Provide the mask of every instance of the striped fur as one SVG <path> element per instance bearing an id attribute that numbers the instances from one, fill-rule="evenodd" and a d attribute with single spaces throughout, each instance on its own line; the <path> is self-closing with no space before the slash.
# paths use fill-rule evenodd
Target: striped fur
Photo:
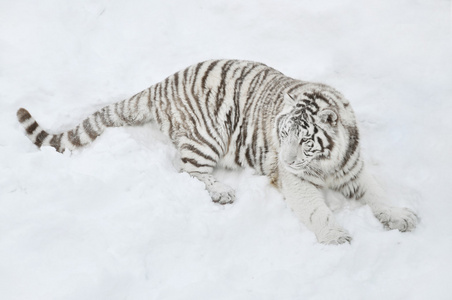
<path id="1" fill-rule="evenodd" d="M 18 120 L 24 126 L 27 135 L 36 146 L 50 146 L 61 152 L 86 146 L 100 136 L 107 127 L 132 126 L 153 122 L 170 138 L 180 153 L 182 170 L 201 180 L 214 201 L 224 204 L 235 200 L 234 190 L 212 177 L 212 170 L 219 165 L 230 168 L 251 167 L 259 174 L 267 175 L 275 186 L 281 189 L 287 202 L 304 224 L 316 234 L 319 241 L 326 243 L 343 243 L 351 240 L 347 232 L 335 223 L 331 212 L 326 206 L 320 194 L 321 188 L 330 188 L 340 192 L 347 198 L 366 201 L 374 210 L 375 214 L 385 225 L 395 223 L 390 219 L 410 219 L 402 229 L 401 225 L 387 226 L 403 230 L 411 230 L 415 225 L 415 217 L 410 212 L 405 216 L 380 215 L 387 210 L 387 206 L 381 206 L 374 192 L 368 192 L 369 184 L 363 181 L 364 165 L 361 160 L 359 146 L 359 134 L 353 112 L 348 102 L 339 92 L 328 86 L 293 79 L 261 63 L 235 60 L 212 60 L 193 65 L 173 75 L 128 99 L 107 106 L 89 116 L 73 129 L 63 133 L 51 134 L 40 127 L 27 110 L 20 108 L 17 113 Z"/>

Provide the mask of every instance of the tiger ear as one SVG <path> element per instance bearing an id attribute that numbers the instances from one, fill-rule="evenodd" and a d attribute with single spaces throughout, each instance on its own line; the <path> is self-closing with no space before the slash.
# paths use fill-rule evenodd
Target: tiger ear
<path id="1" fill-rule="evenodd" d="M 295 106 L 296 102 L 293 97 L 293 96 L 287 93 L 285 93 L 284 96 L 284 103 L 287 105 Z"/>
<path id="2" fill-rule="evenodd" d="M 321 121 L 321 122 L 326 123 L 332 125 L 336 125 L 337 117 L 336 113 L 334 111 L 327 109 L 325 110 L 324 110 L 319 113 L 319 117 Z"/>

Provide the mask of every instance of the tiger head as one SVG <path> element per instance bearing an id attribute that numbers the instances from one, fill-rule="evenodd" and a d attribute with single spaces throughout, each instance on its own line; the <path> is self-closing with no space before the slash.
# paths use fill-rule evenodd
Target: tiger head
<path id="1" fill-rule="evenodd" d="M 284 107 L 276 119 L 276 128 L 280 149 L 279 158 L 284 167 L 292 173 L 299 175 L 309 175 L 321 178 L 329 170 L 336 167 L 341 160 L 348 146 L 347 129 L 356 122 L 353 113 L 347 102 L 341 94 L 323 85 L 310 85 L 297 92 L 284 95 Z"/>

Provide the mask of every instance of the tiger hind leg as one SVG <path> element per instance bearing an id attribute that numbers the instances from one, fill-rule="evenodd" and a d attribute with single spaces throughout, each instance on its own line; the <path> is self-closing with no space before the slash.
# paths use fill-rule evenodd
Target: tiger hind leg
<path id="1" fill-rule="evenodd" d="M 228 204 L 234 202 L 235 198 L 235 192 L 233 188 L 217 180 L 212 174 L 213 171 L 216 166 L 220 156 L 207 146 L 195 145 L 192 143 L 186 143 L 178 147 L 180 153 L 182 165 L 180 170 L 188 173 L 205 184 L 205 187 L 213 201 L 214 202 L 222 204 Z"/>
<path id="2" fill-rule="evenodd" d="M 227 185 L 217 180 L 214 176 L 210 174 L 194 172 L 190 172 L 189 174 L 204 183 L 209 194 L 213 202 L 221 204 L 229 204 L 235 202 L 235 193 L 234 189 Z"/>

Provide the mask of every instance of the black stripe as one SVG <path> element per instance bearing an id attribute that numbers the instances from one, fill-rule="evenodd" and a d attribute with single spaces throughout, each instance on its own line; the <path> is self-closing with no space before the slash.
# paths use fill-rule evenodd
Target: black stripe
<path id="1" fill-rule="evenodd" d="M 161 101 L 161 83 L 159 83 L 155 85 L 154 102 L 155 106 L 155 110 L 156 120 L 160 127 L 161 128 L 162 123 L 162 119 L 160 116 L 159 110 L 160 110 L 159 104 Z"/>
<path id="2" fill-rule="evenodd" d="M 103 131 L 103 130 L 105 126 L 102 120 L 102 119 L 101 115 L 99 111 L 98 111 L 93 114 L 96 128 L 96 132 L 98 130 Z"/>
<path id="3" fill-rule="evenodd" d="M 41 146 L 44 140 L 49 134 L 43 130 L 36 136 L 36 140 L 34 144 L 38 147 L 42 147 Z"/>
<path id="4" fill-rule="evenodd" d="M 54 147 L 57 151 L 62 153 L 64 151 L 64 147 L 63 149 L 59 149 L 61 148 L 61 142 L 63 135 L 63 133 L 57 135 L 53 135 L 53 136 L 49 143 L 50 145 L 50 146 Z"/>
<path id="5" fill-rule="evenodd" d="M 166 100 L 166 106 L 165 111 L 167 118 L 167 122 L 169 123 L 168 134 L 172 139 L 173 137 L 172 138 L 173 129 L 173 123 L 174 115 L 172 112 L 172 102 L 169 100 L 171 100 L 168 95 L 169 95 L 168 90 L 169 87 L 172 82 L 170 84 L 169 79 L 169 77 L 165 79 L 164 84 L 163 90 L 164 92 L 164 97 Z"/>
<path id="6" fill-rule="evenodd" d="M 197 128 L 194 128 L 193 132 L 196 136 L 203 144 L 204 145 L 208 146 L 212 151 L 216 153 L 219 158 L 220 156 L 220 152 L 198 132 Z"/>
<path id="7" fill-rule="evenodd" d="M 123 123 L 127 124 L 127 119 L 125 118 L 123 113 L 124 111 L 125 100 L 124 100 L 115 104 L 115 112 L 116 116 L 120 118 L 123 122 Z"/>
<path id="8" fill-rule="evenodd" d="M 317 207 L 311 212 L 310 217 L 309 219 L 311 224 L 312 224 L 312 218 L 315 213 L 318 209 L 320 207 Z"/>
<path id="9" fill-rule="evenodd" d="M 355 181 L 359 176 L 363 170 L 364 168 L 364 164 L 362 164 L 360 168 L 352 177 L 347 180 L 347 182 L 343 183 L 334 189 L 341 191 L 347 186 L 351 183 Z M 349 172 L 345 173 L 348 174 Z M 343 177 L 346 175 L 342 176 Z"/>
<path id="10" fill-rule="evenodd" d="M 189 158 L 181 158 L 182 162 L 187 163 L 189 163 L 199 168 L 204 167 L 206 167 L 213 168 L 214 166 L 203 164 L 198 163 L 198 162 L 193 159 Z"/>
<path id="11" fill-rule="evenodd" d="M 184 144 L 179 148 L 182 149 L 186 149 L 198 155 L 199 156 L 203 157 L 204 159 L 209 160 L 215 163 L 217 163 L 217 161 L 215 159 L 208 155 L 204 153 L 203 153 L 197 148 L 190 144 Z"/>
<path id="12" fill-rule="evenodd" d="M 247 98 L 247 102 L 249 102 L 253 103 L 255 101 L 250 101 L 250 99 L 255 97 L 259 95 L 260 94 L 255 93 L 256 87 L 258 90 L 261 86 L 263 80 L 264 81 L 268 74 L 269 70 L 268 68 L 267 68 L 260 71 L 254 76 L 249 85 L 249 87 L 247 93 L 248 93 Z M 261 77 L 261 75 L 263 72 L 265 76 Z"/>
<path id="13" fill-rule="evenodd" d="M 251 74 L 254 69 L 261 66 L 260 64 L 251 64 L 251 67 L 250 64 L 249 64 L 242 68 L 240 77 L 236 79 L 234 87 L 234 100 L 236 100 L 240 99 L 242 91 L 242 87 L 243 83 L 248 75 Z"/>
<path id="14" fill-rule="evenodd" d="M 186 113 L 190 115 L 190 113 L 184 103 L 179 93 L 179 73 L 175 73 L 173 79 L 174 79 L 171 85 L 171 94 L 174 104 L 176 101 L 178 105 L 175 105 L 175 108 L 179 113 L 181 117 L 182 124 L 187 124 L 187 118 Z M 194 122 L 193 125 L 195 125 Z"/>
<path id="15" fill-rule="evenodd" d="M 82 145 L 80 140 L 79 131 L 79 126 L 77 126 L 75 130 L 72 130 L 68 131 L 68 139 L 73 145 L 77 147 L 81 147 Z"/>
<path id="16" fill-rule="evenodd" d="M 320 146 L 323 152 L 324 146 L 322 139 L 318 136 L 316 138 L 319 145 L 320 143 Z"/>
<path id="17" fill-rule="evenodd" d="M 284 115 L 279 115 L 277 118 L 275 124 L 276 122 L 276 127 L 277 137 L 279 141 L 279 143 L 281 143 L 281 141 L 282 143 L 280 134 L 281 132 L 281 127 L 282 119 L 286 116 Z"/>
<path id="18" fill-rule="evenodd" d="M 240 160 L 240 152 L 242 144 L 242 137 L 241 139 L 242 131 L 240 127 L 239 132 L 236 141 L 235 161 L 235 162 L 237 165 L 241 165 Z"/>
<path id="19" fill-rule="evenodd" d="M 355 194 L 354 198 L 357 200 L 359 200 L 365 195 L 365 191 L 361 188 L 360 187 L 359 193 Z"/>
<path id="20" fill-rule="evenodd" d="M 206 87 L 206 84 L 207 78 L 209 74 L 212 70 L 219 62 L 218 60 L 212 62 L 211 63 L 208 67 L 204 73 L 204 77 L 203 75 L 201 82 L 201 87 L 203 91 Z"/>
<path id="21" fill-rule="evenodd" d="M 91 140 L 92 140 L 96 139 L 98 135 L 96 131 L 94 130 L 93 126 L 92 126 L 89 118 L 88 118 L 84 120 L 82 124 L 85 131 L 87 133 Z"/>
<path id="22" fill-rule="evenodd" d="M 262 147 L 259 147 L 259 157 L 258 162 L 259 160 L 259 166 L 261 170 L 262 175 L 264 173 L 263 162 L 265 158 L 264 156 L 264 152 Z"/>
<path id="23" fill-rule="evenodd" d="M 358 200 L 364 196 L 364 192 L 361 187 L 361 186 L 357 185 L 359 186 L 353 186 L 353 187 L 350 193 L 348 193 L 349 198 Z"/>
<path id="24" fill-rule="evenodd" d="M 147 105 L 149 112 L 149 114 L 152 115 L 152 108 L 151 97 L 152 87 L 149 87 L 148 90 L 148 100 L 147 104 L 149 105 Z"/>
<path id="25" fill-rule="evenodd" d="M 328 145 L 324 147 L 327 149 L 331 151 L 332 151 L 332 150 L 334 146 L 334 140 L 325 132 L 324 131 L 324 136 L 325 136 L 328 142 Z M 343 167 L 342 165 L 341 169 Z"/>
<path id="26" fill-rule="evenodd" d="M 135 120 L 136 119 L 138 115 L 139 107 L 139 103 L 142 97 L 142 95 L 144 91 L 142 91 L 136 95 L 135 96 L 136 101 L 134 107 L 134 112 L 133 110 L 134 115 Z M 131 100 L 130 102 L 131 104 L 133 100 Z M 133 97 L 132 99 L 134 99 Z M 144 121 L 143 119 L 142 121 Z"/>
<path id="27" fill-rule="evenodd" d="M 162 92 L 161 97 L 166 100 L 168 100 L 168 90 L 167 90 L 169 82 L 169 77 L 165 79 L 162 84 L 162 89 L 161 87 Z M 165 104 L 168 104 L 168 101 L 165 101 Z"/>
<path id="28" fill-rule="evenodd" d="M 220 143 L 221 139 L 222 138 L 218 138 L 221 136 L 220 133 L 217 128 L 216 124 L 214 124 L 214 120 L 216 120 L 215 116 L 211 114 L 211 110 L 210 108 L 209 101 L 211 98 L 212 91 L 213 90 L 209 89 L 205 96 L 205 105 L 207 116 L 207 120 L 211 122 L 209 122 L 211 126 L 207 126 L 207 129 L 210 134 L 214 140 L 224 153 L 225 147 L 224 143 Z M 211 130 L 214 130 L 213 135 L 211 131 Z"/>
<path id="29" fill-rule="evenodd" d="M 107 106 L 103 108 L 99 114 L 100 114 L 101 120 L 103 124 L 107 127 L 111 127 L 114 126 L 114 122 L 111 120 L 110 113 L 110 106 Z"/>
<path id="30" fill-rule="evenodd" d="M 190 109 L 191 115 L 192 116 L 191 119 L 193 119 L 193 115 L 197 122 L 194 122 L 193 120 L 193 124 L 201 124 L 201 122 L 191 102 L 191 100 L 187 92 L 187 87 L 189 86 L 188 77 L 187 78 L 188 72 L 188 67 L 183 73 L 183 90 L 185 99 Z"/>
<path id="31" fill-rule="evenodd" d="M 255 128 L 252 135 L 251 148 L 253 156 L 253 163 L 254 165 L 257 160 L 257 148 L 256 150 L 257 144 L 257 137 L 258 133 L 256 132 L 258 129 L 259 128 Z"/>
<path id="32" fill-rule="evenodd" d="M 291 94 L 293 91 L 302 86 L 307 84 L 307 82 L 299 82 L 299 83 L 292 87 L 288 90 L 286 92 L 287 94 Z"/>
<path id="33" fill-rule="evenodd" d="M 347 130 L 349 139 L 348 146 L 343 159 L 341 165 L 340 169 L 342 169 L 348 162 L 350 158 L 355 152 L 358 148 L 359 138 L 359 134 L 358 129 L 354 126 L 347 126 L 345 129 Z"/>
<path id="34" fill-rule="evenodd" d="M 217 116 L 222 103 L 223 103 L 226 92 L 226 79 L 229 72 L 230 69 L 231 71 L 232 66 L 235 61 L 231 60 L 225 63 L 222 67 L 220 85 L 219 83 L 218 88 L 216 100 L 216 105 L 214 115 Z"/>
<path id="35" fill-rule="evenodd" d="M 247 162 L 249 166 L 254 167 L 254 164 L 251 158 L 250 149 L 251 148 L 247 147 L 245 153 L 245 155 Z"/>
<path id="36" fill-rule="evenodd" d="M 333 101 L 330 100 L 332 99 L 326 98 L 321 92 L 317 92 L 315 93 L 316 99 L 319 99 L 325 102 L 330 106 L 335 107 L 337 107 L 337 104 Z"/>
<path id="37" fill-rule="evenodd" d="M 26 132 L 31 135 L 35 131 L 38 126 L 38 124 L 36 121 L 30 125 L 26 128 Z"/>
<path id="38" fill-rule="evenodd" d="M 359 163 L 361 162 L 360 155 L 360 153 L 358 153 L 358 155 L 355 160 L 352 166 L 345 171 L 341 171 L 345 174 L 343 176 L 347 175 L 348 174 L 354 169 L 355 169 L 358 164 Z"/>

